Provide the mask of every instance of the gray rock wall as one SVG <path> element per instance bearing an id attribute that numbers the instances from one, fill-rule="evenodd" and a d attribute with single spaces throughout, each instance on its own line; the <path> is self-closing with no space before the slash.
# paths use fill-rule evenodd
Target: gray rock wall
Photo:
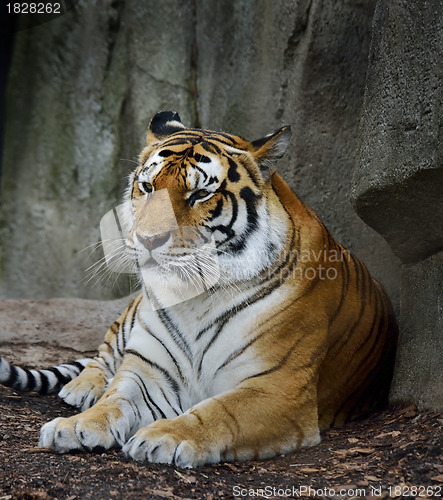
<path id="1" fill-rule="evenodd" d="M 99 240 L 98 226 L 101 216 L 118 202 L 133 161 L 143 144 L 146 126 L 152 113 L 161 109 L 177 109 L 188 124 L 227 130 L 254 140 L 285 123 L 294 126 L 289 155 L 281 162 L 280 169 L 295 191 L 316 210 L 336 237 L 364 260 L 398 303 L 398 264 L 383 239 L 361 222 L 349 204 L 349 184 L 357 145 L 359 116 L 362 102 L 374 0 L 335 3 L 324 0 L 256 0 L 173 0 L 91 1 L 83 1 L 69 13 L 56 20 L 17 34 L 8 94 L 2 192 L 3 216 L 0 296 L 36 298 L 59 296 L 105 298 L 128 292 L 127 278 L 123 277 L 114 288 L 99 282 L 95 287 L 82 283 L 85 268 L 98 254 L 85 264 L 86 252 L 76 253 Z"/>
<path id="2" fill-rule="evenodd" d="M 443 252 L 439 252 L 415 264 L 405 265 L 402 270 L 401 289 L 401 324 L 400 338 L 401 342 L 398 350 L 396 368 L 391 393 L 392 402 L 412 402 L 423 408 L 433 409 L 443 411 L 443 372 L 442 368 L 443 340 L 443 315 L 442 311 L 443 289 Z"/>
<path id="3" fill-rule="evenodd" d="M 443 3 L 438 0 L 429 0 L 425 2 L 396 0 L 388 2 L 380 0 L 374 20 L 374 33 L 369 65 L 363 118 L 361 124 L 361 145 L 354 174 L 352 197 L 356 210 L 365 221 L 385 237 L 396 255 L 405 263 L 413 263 L 443 249 L 443 205 L 442 201 L 443 183 L 443 115 L 442 111 L 443 95 Z"/>
<path id="4" fill-rule="evenodd" d="M 85 269 L 101 256 L 98 251 L 88 258 L 92 246 L 99 241 L 99 224 L 101 217 L 118 203 L 125 187 L 126 179 L 143 144 L 149 119 L 161 107 L 180 109 L 184 119 L 193 121 L 193 110 L 189 87 L 192 80 L 191 63 L 193 36 L 193 1 L 156 0 L 123 2 L 85 0 L 61 17 L 48 23 L 17 33 L 7 94 L 6 131 L 1 190 L 2 213 L 0 295 L 4 297 L 39 298 L 62 296 L 105 298 L 128 292 L 128 278 L 124 276 L 114 286 L 115 276 L 92 287 L 97 280 L 94 276 L 88 284 Z"/>
<path id="5" fill-rule="evenodd" d="M 443 410 L 443 373 L 441 366 L 443 351 L 443 309 L 441 304 L 443 292 L 443 102 L 443 3 L 439 0 L 416 1 L 393 0 L 379 0 L 374 18 L 373 38 L 369 62 L 365 100 L 361 122 L 360 145 L 353 179 L 352 198 L 355 208 L 364 221 L 383 235 L 402 263 L 400 330 L 400 340 L 392 393 L 392 401 L 413 402 L 422 407 Z"/>

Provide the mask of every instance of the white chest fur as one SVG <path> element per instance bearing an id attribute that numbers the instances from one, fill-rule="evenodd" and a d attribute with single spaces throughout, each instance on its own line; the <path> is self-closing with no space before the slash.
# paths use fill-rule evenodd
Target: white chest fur
<path id="1" fill-rule="evenodd" d="M 134 350 L 169 373 L 180 389 L 180 399 L 184 410 L 207 398 L 234 388 L 243 380 L 261 371 L 263 366 L 263 361 L 254 343 L 259 323 L 284 301 L 285 291 L 281 287 L 257 301 L 250 303 L 256 291 L 250 289 L 234 293 L 225 291 L 214 295 L 203 294 L 195 298 L 167 309 L 152 311 L 144 298 L 138 313 L 138 320 L 133 328 L 127 348 Z"/>

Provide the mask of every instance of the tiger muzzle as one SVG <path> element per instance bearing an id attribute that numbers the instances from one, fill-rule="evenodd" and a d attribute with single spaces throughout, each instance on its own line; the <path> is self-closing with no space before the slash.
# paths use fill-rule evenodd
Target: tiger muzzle
<path id="1" fill-rule="evenodd" d="M 167 242 L 170 236 L 169 231 L 168 233 L 158 234 L 159 235 L 149 236 L 141 235 L 137 233 L 137 239 L 145 248 L 151 252 L 155 249 L 160 247 Z"/>

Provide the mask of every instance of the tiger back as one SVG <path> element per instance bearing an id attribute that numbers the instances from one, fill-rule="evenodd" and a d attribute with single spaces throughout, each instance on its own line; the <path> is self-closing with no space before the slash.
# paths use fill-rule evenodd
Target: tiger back
<path id="1" fill-rule="evenodd" d="M 341 424 L 386 402 L 395 356 L 397 328 L 390 301 L 381 286 L 371 278 L 364 264 L 334 240 L 314 212 L 301 202 L 275 170 L 275 165 L 285 152 L 290 140 L 290 127 L 285 127 L 253 143 L 223 132 L 186 128 L 174 111 L 155 114 L 148 129 L 147 143 L 129 183 L 122 211 L 126 237 L 125 256 L 135 262 L 143 292 L 109 329 L 96 357 L 59 394 L 64 400 L 85 410 L 74 417 L 56 419 L 42 427 L 40 445 L 58 451 L 106 449 L 118 445 L 131 458 L 190 467 L 222 461 L 270 457 L 320 442 L 320 429 Z M 19 380 L 21 389 L 26 387 L 27 373 L 1 362 L 0 381 Z M 36 386 L 40 372 L 35 371 L 28 375 Z"/>

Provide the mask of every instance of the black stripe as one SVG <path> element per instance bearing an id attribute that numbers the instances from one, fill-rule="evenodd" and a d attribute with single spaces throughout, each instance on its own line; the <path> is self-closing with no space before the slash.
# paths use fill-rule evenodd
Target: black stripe
<path id="1" fill-rule="evenodd" d="M 220 246 L 225 245 L 227 246 L 222 249 L 225 252 L 233 254 L 239 253 L 245 249 L 248 236 L 255 231 L 258 225 L 258 217 L 256 205 L 261 196 L 259 195 L 255 195 L 249 187 L 245 187 L 240 191 L 240 196 L 245 202 L 247 218 L 247 222 L 246 227 L 242 233 L 238 235 L 234 232 L 232 228 L 238 217 L 238 204 L 237 197 L 229 191 L 224 191 L 224 195 L 230 198 L 233 212 L 230 221 L 228 225 L 212 227 L 213 231 L 217 230 L 227 235 L 227 237 Z M 227 245 L 225 244 L 230 241 L 232 242 Z"/>
<path id="2" fill-rule="evenodd" d="M 231 146 L 235 146 L 236 142 L 230 134 L 224 132 L 218 131 L 206 131 L 207 138 L 208 136 L 211 141 L 219 142 L 226 145 Z"/>
<path id="3" fill-rule="evenodd" d="M 261 198 L 262 196 L 254 193 L 250 187 L 243 187 L 240 192 L 240 197 L 246 202 L 247 211 L 248 231 L 251 232 L 255 230 L 258 224 L 257 203 Z"/>
<path id="4" fill-rule="evenodd" d="M 199 163 L 211 163 L 211 161 L 212 161 L 210 157 L 203 155 L 199 153 L 195 153 L 193 156 L 196 162 Z"/>
<path id="5" fill-rule="evenodd" d="M 176 155 L 181 155 L 185 149 L 188 149 L 202 140 L 201 134 L 194 134 L 188 133 L 190 134 L 176 134 L 172 137 L 163 142 L 163 147 L 168 147 L 183 146 L 182 150 L 173 152 Z"/>
<path id="6" fill-rule="evenodd" d="M 204 333 L 209 330 L 212 326 L 220 321 L 218 327 L 212 337 L 206 345 L 201 356 L 197 372 L 199 377 L 201 376 L 202 366 L 205 356 L 220 334 L 222 330 L 228 321 L 242 310 L 259 301 L 265 298 L 282 285 L 278 276 L 271 282 L 270 282 L 268 287 L 262 288 L 251 296 L 245 299 L 242 303 L 235 305 L 230 309 L 226 311 L 221 315 L 209 326 L 200 331 L 197 335 L 196 340 L 200 339 Z"/>
<path id="7" fill-rule="evenodd" d="M 8 379 L 2 383 L 6 386 L 12 387 L 14 388 L 17 383 L 19 379 L 19 369 L 15 366 L 11 364 L 9 366 L 9 374 Z"/>
<path id="8" fill-rule="evenodd" d="M 136 315 L 140 306 L 142 297 L 142 295 L 141 295 L 137 298 L 139 299 L 135 299 L 130 305 L 130 308 L 133 308 L 133 316 L 131 322 L 131 331 L 136 321 Z M 135 305 L 136 300 L 138 300 L 136 304 Z"/>
<path id="9" fill-rule="evenodd" d="M 239 173 L 238 172 L 238 167 L 237 163 L 230 158 L 228 157 L 229 168 L 228 171 L 228 177 L 229 181 L 233 182 L 237 182 L 239 181 L 241 177 Z"/>
<path id="10" fill-rule="evenodd" d="M 119 400 L 124 401 L 131 407 L 135 417 L 139 421 L 141 420 L 142 416 L 139 408 L 137 407 L 132 399 L 122 398 Z M 154 420 L 154 416 L 151 410 L 152 419 L 153 418 Z"/>
<path id="11" fill-rule="evenodd" d="M 165 158 L 170 156 L 173 155 L 178 154 L 174 151 L 165 149 L 157 153 L 160 157 L 164 157 Z"/>
<path id="12" fill-rule="evenodd" d="M 166 369 L 162 368 L 161 366 L 154 362 L 146 358 L 142 355 L 136 351 L 129 348 L 125 353 L 128 354 L 134 355 L 153 368 L 159 371 L 165 378 L 170 385 L 174 392 L 178 394 L 180 389 L 178 384 Z"/>
<path id="13" fill-rule="evenodd" d="M 232 212 L 231 217 L 229 223 L 222 225 L 218 225 L 210 227 L 210 230 L 213 232 L 218 231 L 226 235 L 226 239 L 219 245 L 220 247 L 224 245 L 229 241 L 235 237 L 236 235 L 232 228 L 236 221 L 238 216 L 238 204 L 237 199 L 235 195 L 229 191 L 224 190 L 222 193 L 225 199 L 230 199 L 231 203 L 231 208 Z M 230 252 L 230 244 L 228 247 L 223 249 L 224 252 Z"/>
<path id="14" fill-rule="evenodd" d="M 238 238 L 227 246 L 225 250 L 226 251 L 233 254 L 241 252 L 245 249 L 247 241 L 247 237 L 257 229 L 258 225 L 258 217 L 256 205 L 261 196 L 254 193 L 250 187 L 244 187 L 240 192 L 240 196 L 244 201 L 246 206 L 247 220 L 247 225 L 242 235 L 238 235 Z M 232 196 L 236 205 L 235 220 L 233 215 L 230 224 L 227 228 L 231 228 L 237 219 L 238 213 L 237 202 L 233 194 Z M 224 243 L 230 239 L 229 237 Z"/>
<path id="15" fill-rule="evenodd" d="M 128 336 L 130 336 L 134 327 L 137 317 L 138 308 L 140 304 L 140 300 L 134 305 L 136 299 L 128 306 L 128 312 L 123 322 L 123 325 L 121 329 L 121 335 L 122 351 L 125 352 L 126 348 Z M 128 330 L 126 327 L 126 323 L 129 319 L 130 325 Z"/>
<path id="16" fill-rule="evenodd" d="M 174 412 L 177 416 L 184 412 L 183 411 L 181 401 L 178 393 L 175 394 L 177 399 L 178 406 L 180 411 L 177 411 L 173 406 L 169 400 L 169 399 L 161 387 L 160 388 L 161 394 L 162 394 L 165 400 L 169 406 Z"/>
<path id="17" fill-rule="evenodd" d="M 240 158 L 236 160 L 242 167 L 243 167 L 247 174 L 249 179 L 254 185 L 260 189 L 261 183 L 261 178 L 259 174 L 258 173 L 256 168 L 251 168 L 251 164 L 247 161 L 243 160 Z"/>
<path id="18" fill-rule="evenodd" d="M 258 283 L 260 289 L 247 298 L 241 303 L 236 305 L 219 315 L 212 323 L 212 324 L 199 331 L 196 337 L 197 342 L 207 331 L 211 329 L 213 325 L 221 321 L 222 323 L 221 328 L 233 315 L 256 302 L 268 296 L 281 285 L 280 278 L 281 271 L 286 267 L 290 267 L 297 259 L 297 252 L 291 253 L 285 253 L 285 257 L 273 272 L 268 269 L 263 272 L 263 277 L 262 281 Z M 294 244 L 294 239 L 297 234 L 294 225 L 292 225 L 293 232 L 291 236 L 291 248 L 294 247 L 299 248 L 299 239 L 297 244 Z M 264 288 L 262 287 L 266 284 L 268 285 Z"/>
<path id="19" fill-rule="evenodd" d="M 273 272 L 268 269 L 263 272 L 263 278 L 259 285 L 260 289 L 245 299 L 242 303 L 235 305 L 230 309 L 226 311 L 213 321 L 211 325 L 199 331 L 196 337 L 196 342 L 208 331 L 213 327 L 213 325 L 219 323 L 218 327 L 212 337 L 207 344 L 201 355 L 198 367 L 198 376 L 201 376 L 202 367 L 205 356 L 220 334 L 227 322 L 235 315 L 245 308 L 265 298 L 281 286 L 282 282 L 281 273 L 285 268 L 290 268 L 297 260 L 299 251 L 294 252 L 285 252 L 284 258 L 280 262 Z M 295 227 L 293 220 L 290 216 L 285 207 L 284 208 L 291 223 L 292 233 L 290 237 L 290 247 L 292 251 L 294 249 L 299 250 L 300 244 L 300 236 Z M 310 292 L 314 286 L 313 283 L 303 296 Z M 302 297 L 299 297 L 295 300 L 299 300 Z"/>
<path id="20" fill-rule="evenodd" d="M 139 381 L 134 380 L 139 388 L 142 395 L 144 401 L 146 405 L 150 410 L 154 420 L 158 419 L 154 415 L 153 407 L 157 410 L 157 414 L 162 418 L 166 418 L 166 416 L 159 406 L 155 403 L 151 397 L 144 381 L 138 373 L 131 371 L 131 375 L 137 377 Z"/>
<path id="21" fill-rule="evenodd" d="M 366 336 L 357 349 L 354 350 L 354 357 L 366 346 L 370 339 L 374 340 L 370 348 L 367 349 L 367 353 L 365 357 L 360 361 L 358 369 L 361 370 L 364 364 L 378 340 L 381 332 L 381 323 L 386 312 L 382 302 L 381 306 L 383 308 L 380 312 L 380 298 L 377 293 L 374 293 L 374 297 L 372 301 L 371 301 L 374 308 L 372 324 L 368 331 Z M 377 332 L 379 332 L 374 336 L 373 334 L 376 329 L 376 326 L 378 326 Z M 370 290 L 374 291 L 373 286 Z"/>
<path id="22" fill-rule="evenodd" d="M 162 145 L 166 148 L 176 146 L 189 146 L 197 143 L 201 138 L 201 134 L 195 133 L 187 133 L 181 132 L 183 133 L 177 133 L 172 136 L 164 141 Z M 174 154 L 180 154 L 180 151 L 178 151 Z"/>
<path id="23" fill-rule="evenodd" d="M 120 326 L 120 323 L 117 321 L 116 321 L 111 325 L 110 329 L 111 331 L 114 335 L 118 335 L 119 330 Z"/>
<path id="24" fill-rule="evenodd" d="M 260 338 L 266 333 L 270 330 L 265 330 L 267 331 L 263 332 L 255 337 L 247 343 L 230 354 L 223 363 L 219 366 L 215 372 L 215 374 L 216 374 L 225 367 L 240 356 L 250 347 Z"/>
<path id="25" fill-rule="evenodd" d="M 203 181 L 206 182 L 208 178 L 208 174 L 200 167 L 197 165 L 191 164 L 191 167 L 198 171 L 203 177 Z M 186 177 L 186 172 L 185 175 Z"/>
<path id="26" fill-rule="evenodd" d="M 53 389 L 57 387 L 58 386 L 63 386 L 69 382 L 72 378 L 71 376 L 67 375 L 63 375 L 60 370 L 56 367 L 52 367 L 47 369 L 47 371 L 52 372 L 56 377 L 58 381 L 58 382 L 53 388 Z"/>
<path id="27" fill-rule="evenodd" d="M 156 311 L 159 319 L 177 346 L 185 355 L 190 362 L 193 358 L 192 351 L 188 343 L 176 325 L 172 320 L 168 314 L 165 309 L 159 309 Z"/>
<path id="28" fill-rule="evenodd" d="M 198 414 L 197 409 L 193 408 L 189 410 L 189 414 L 193 416 L 198 420 L 200 425 L 203 426 L 204 424 L 202 419 L 200 415 Z"/>
<path id="29" fill-rule="evenodd" d="M 200 146 L 206 151 L 215 155 L 220 156 L 223 154 L 223 150 L 217 146 L 217 145 L 207 141 L 203 141 L 198 145 Z"/>
<path id="30" fill-rule="evenodd" d="M 187 142 L 193 145 L 199 144 L 206 150 L 212 153 L 218 154 L 217 151 L 221 152 L 219 144 L 230 147 L 236 147 L 236 143 L 230 135 L 220 132 L 213 132 L 197 129 L 187 129 L 182 133 L 177 133 L 169 140 L 164 143 L 165 146 L 177 145 L 182 144 Z M 210 150 L 211 147 L 215 148 L 215 151 Z"/>
<path id="31" fill-rule="evenodd" d="M 201 138 L 203 134 L 204 131 L 200 129 L 187 128 L 174 133 L 174 136 L 169 139 L 166 139 L 164 143 L 166 144 L 167 143 L 174 140 L 175 138 L 179 138 L 183 140 L 191 138 Z"/>
<path id="32" fill-rule="evenodd" d="M 346 297 L 348 292 L 349 282 L 349 276 L 350 278 L 348 262 L 341 260 L 340 264 L 341 268 L 341 294 L 339 303 L 336 308 L 329 321 L 329 327 L 333 326 L 332 325 L 339 315 L 345 302 Z"/>
<path id="33" fill-rule="evenodd" d="M 373 339 L 372 345 L 368 349 L 365 357 L 357 365 L 348 379 L 352 380 L 362 368 L 374 352 L 373 351 L 373 347 L 378 343 L 380 338 L 385 332 L 386 328 L 383 328 L 383 324 L 386 317 L 386 308 L 384 303 L 382 300 L 382 310 L 380 316 L 377 305 L 371 329 L 364 341 L 355 352 L 358 352 L 361 348 L 365 346 L 370 339 Z M 352 415 L 353 410 L 359 405 L 358 401 L 361 395 L 365 393 L 366 389 L 370 384 L 375 374 L 380 368 L 380 360 L 371 371 L 366 375 L 364 384 L 360 384 L 346 399 L 335 413 L 333 418 L 332 425 L 336 423 L 337 419 L 351 401 L 357 397 L 357 402 L 347 410 L 348 416 Z M 377 335 L 373 335 L 376 320 L 379 320 L 378 326 Z"/>
<path id="34" fill-rule="evenodd" d="M 49 381 L 48 377 L 45 372 L 39 371 L 41 385 L 40 388 L 38 392 L 41 394 L 47 394 L 50 386 L 49 385 Z"/>
<path id="35" fill-rule="evenodd" d="M 220 405 L 225 413 L 229 416 L 233 423 L 235 428 L 235 433 L 234 430 L 228 424 L 228 423 L 225 419 L 224 422 L 225 424 L 231 432 L 233 440 L 234 441 L 236 441 L 237 437 L 240 433 L 241 432 L 241 428 L 237 418 L 220 399 L 214 396 L 213 400 Z"/>
<path id="36" fill-rule="evenodd" d="M 79 373 L 84 370 L 85 367 L 86 366 L 81 363 L 77 361 L 75 361 L 71 363 L 68 363 L 73 366 L 78 368 L 78 373 Z"/>
<path id="37" fill-rule="evenodd" d="M 54 392 L 60 388 L 78 375 L 84 368 L 83 364 L 76 361 L 58 366 L 50 367 L 43 370 L 32 370 L 27 368 L 23 368 L 10 364 L 10 370 L 8 379 L 3 382 L 3 384 L 14 388 L 21 391 L 35 391 L 41 394 L 46 394 Z M 58 382 L 50 384 L 48 374 L 48 372 L 53 373 Z M 74 373 L 63 374 L 61 370 L 62 366 L 67 369 Z"/>
<path id="38" fill-rule="evenodd" d="M 115 373 L 116 371 L 116 361 L 115 350 L 113 346 L 107 341 L 102 342 L 109 347 L 112 353 L 112 355 L 110 354 L 111 357 L 114 365 L 115 366 L 111 367 L 106 359 L 102 355 L 100 358 L 104 363 L 110 373 Z"/>
<path id="39" fill-rule="evenodd" d="M 285 365 L 292 353 L 299 344 L 304 340 L 306 340 L 306 336 L 297 339 L 280 361 L 275 365 L 268 369 L 258 373 L 245 378 L 242 382 L 255 378 L 267 375 L 274 372 L 279 370 Z M 320 346 L 317 350 L 313 352 L 307 363 L 297 367 L 297 373 L 306 368 L 310 368 L 320 355 L 325 350 L 323 346 Z M 304 390 L 310 384 L 305 384 L 299 388 L 300 391 Z"/>
<path id="40" fill-rule="evenodd" d="M 157 337 L 149 327 L 143 322 L 144 329 L 156 340 L 160 343 L 167 353 L 174 364 L 177 370 L 179 376 L 183 383 L 185 379 L 183 375 L 179 364 L 176 359 L 161 338 Z"/>
<path id="41" fill-rule="evenodd" d="M 124 353 L 122 349 L 120 347 L 121 337 L 125 335 L 126 325 L 127 316 L 126 316 L 120 325 L 118 334 L 116 335 L 116 339 L 115 346 L 119 356 L 123 358 Z M 115 355 L 115 349 L 114 351 L 114 357 Z"/>
<path id="42" fill-rule="evenodd" d="M 244 345 L 236 350 L 228 356 L 224 362 L 217 368 L 216 373 L 224 368 L 229 364 L 240 356 L 250 347 L 261 338 L 268 333 L 272 329 L 273 329 L 277 326 L 272 324 L 272 327 L 258 334 L 252 339 Z M 256 327 L 258 329 L 272 318 L 268 318 Z"/>
<path id="43" fill-rule="evenodd" d="M 257 341 L 261 338 L 267 334 L 272 330 L 274 330 L 280 325 L 286 321 L 284 319 L 276 324 L 274 323 L 268 328 L 262 332 L 258 334 L 252 339 L 243 346 L 238 349 L 229 355 L 229 356 L 217 369 L 215 373 L 222 369 L 242 354 Z M 255 328 L 258 330 L 262 326 L 274 318 L 272 317 L 267 318 Z M 287 307 L 291 307 L 292 304 L 300 299 L 302 297 L 298 297 Z"/>
<path id="44" fill-rule="evenodd" d="M 208 152 L 219 156 L 223 154 L 222 150 L 217 146 L 214 144 L 210 143 L 206 141 L 202 141 L 199 145 L 200 146 L 206 151 Z"/>
<path id="45" fill-rule="evenodd" d="M 358 260 L 351 252 L 350 255 L 354 267 L 356 278 L 356 289 L 358 292 L 360 285 L 360 268 Z"/>
<path id="46" fill-rule="evenodd" d="M 26 371 L 27 377 L 28 377 L 26 389 L 24 390 L 34 391 L 38 385 L 36 378 L 31 370 L 27 370 L 29 371 Z"/>
<path id="47" fill-rule="evenodd" d="M 366 309 L 367 304 L 366 299 L 366 277 L 368 277 L 368 271 L 362 265 L 358 259 L 356 259 L 351 253 L 351 257 L 356 271 L 356 291 L 360 290 L 360 306 L 359 313 L 356 320 L 343 336 L 339 337 L 329 348 L 329 352 L 335 349 L 341 350 L 346 343 L 353 337 L 353 334 L 359 325 Z"/>

